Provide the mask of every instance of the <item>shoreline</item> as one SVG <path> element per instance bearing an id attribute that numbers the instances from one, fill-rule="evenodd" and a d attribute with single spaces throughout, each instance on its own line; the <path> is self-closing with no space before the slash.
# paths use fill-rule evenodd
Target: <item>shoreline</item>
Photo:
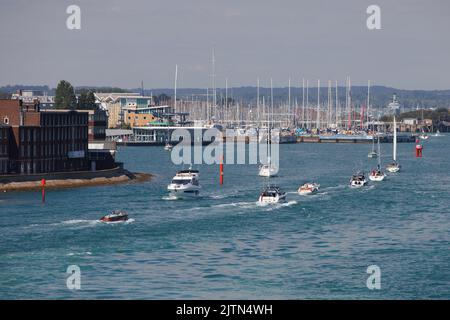
<path id="1" fill-rule="evenodd" d="M 150 181 L 153 175 L 149 173 L 133 173 L 123 169 L 117 168 L 111 170 L 106 170 L 102 172 L 96 172 L 92 174 L 92 177 L 89 177 L 89 173 L 83 172 L 78 173 L 74 172 L 70 173 L 70 178 L 60 178 L 53 176 L 48 177 L 42 176 L 46 181 L 45 189 L 66 189 L 83 187 L 112 185 L 128 183 L 138 183 L 148 181 Z M 0 178 L 0 192 L 19 191 L 37 191 L 42 189 L 41 183 L 41 179 L 34 179 L 26 180 L 27 176 L 21 176 L 21 181 L 10 181 L 2 183 Z"/>

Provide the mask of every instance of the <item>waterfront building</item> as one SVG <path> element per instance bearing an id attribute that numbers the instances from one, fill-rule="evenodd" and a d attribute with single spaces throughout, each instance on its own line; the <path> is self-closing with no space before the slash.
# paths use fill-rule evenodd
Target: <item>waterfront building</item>
<path id="1" fill-rule="evenodd" d="M 11 127 L 8 125 L 0 123 L 0 174 L 4 174 L 8 173 L 9 161 L 9 139 L 10 131 Z"/>
<path id="2" fill-rule="evenodd" d="M 0 173 L 30 174 L 75 171 L 94 170 L 111 168 L 115 166 L 115 142 L 105 142 L 107 118 L 105 110 L 41 110 L 38 99 L 31 103 L 25 103 L 21 100 L 0 100 Z"/>
<path id="3" fill-rule="evenodd" d="M 84 112 L 72 111 L 40 110 L 39 101 L 34 101 L 33 104 L 25 103 L 21 100 L 0 100 L 0 117 L 5 125 L 11 126 L 9 138 L 9 156 L 8 173 L 29 174 L 48 172 L 84 170 L 89 169 L 88 148 L 88 114 Z"/>
<path id="4" fill-rule="evenodd" d="M 108 121 L 108 128 L 117 128 L 123 125 L 128 125 L 133 126 L 139 124 L 148 123 L 156 120 L 156 117 L 152 113 L 149 108 L 155 105 L 153 97 L 149 96 L 143 96 L 138 93 L 93 93 L 96 98 L 96 103 L 98 103 L 103 110 L 107 110 L 109 118 Z"/>
<path id="5" fill-rule="evenodd" d="M 55 101 L 54 100 L 54 96 L 50 95 L 47 94 L 47 92 L 38 90 L 20 90 L 16 93 L 11 95 L 11 99 L 16 100 L 22 100 L 23 103 L 28 104 L 34 103 L 35 100 L 39 100 L 41 109 L 53 109 Z"/>

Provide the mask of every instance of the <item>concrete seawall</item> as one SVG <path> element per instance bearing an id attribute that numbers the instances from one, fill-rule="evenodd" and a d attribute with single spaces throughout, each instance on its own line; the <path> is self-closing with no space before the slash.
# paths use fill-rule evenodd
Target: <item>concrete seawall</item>
<path id="1" fill-rule="evenodd" d="M 132 173 L 120 167 L 117 167 L 112 169 L 95 171 L 95 172 L 88 171 L 76 172 L 64 172 L 47 174 L 25 175 L 0 175 L 0 192 L 9 191 L 36 190 L 41 188 L 41 180 L 46 179 L 46 189 L 59 188 L 70 188 L 87 186 L 110 185 L 121 183 L 134 182 L 141 182 L 150 180 L 152 175 L 147 173 Z"/>

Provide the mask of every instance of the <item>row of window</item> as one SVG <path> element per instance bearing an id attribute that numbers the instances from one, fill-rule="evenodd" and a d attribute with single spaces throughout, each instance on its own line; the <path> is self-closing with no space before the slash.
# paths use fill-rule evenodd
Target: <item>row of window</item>
<path id="1" fill-rule="evenodd" d="M 87 150 L 87 144 L 79 143 L 74 143 L 64 144 L 58 143 L 60 144 L 40 144 L 38 147 L 36 144 L 28 145 L 21 145 L 19 152 L 21 158 L 51 157 L 67 157 L 69 151 L 78 150 Z"/>
<path id="2" fill-rule="evenodd" d="M 3 157 L 8 156 L 8 145 L 4 144 L 0 144 L 0 157 Z"/>
<path id="3" fill-rule="evenodd" d="M 22 127 L 20 131 L 20 142 L 31 141 L 42 141 L 40 142 L 57 140 L 59 141 L 63 140 L 82 139 L 87 139 L 87 131 L 85 127 L 65 127 L 43 128 L 28 128 Z"/>
<path id="4" fill-rule="evenodd" d="M 83 159 L 73 159 L 71 160 L 49 160 L 27 161 L 20 161 L 18 168 L 20 173 L 26 174 L 30 174 L 48 172 L 67 171 L 78 170 L 82 170 L 87 168 L 87 162 Z"/>
<path id="5" fill-rule="evenodd" d="M 46 126 L 56 126 L 60 125 L 67 126 L 79 125 L 83 125 L 87 124 L 88 120 L 88 114 L 84 113 L 59 114 L 55 113 L 55 114 L 51 113 L 47 114 L 43 112 L 41 119 L 41 125 Z"/>
<path id="6" fill-rule="evenodd" d="M 7 139 L 9 134 L 9 129 L 6 129 L 0 128 L 0 140 Z"/>
<path id="7" fill-rule="evenodd" d="M 9 161 L 7 160 L 0 160 L 0 174 L 4 174 L 8 173 L 9 169 L 8 171 L 8 165 Z"/>

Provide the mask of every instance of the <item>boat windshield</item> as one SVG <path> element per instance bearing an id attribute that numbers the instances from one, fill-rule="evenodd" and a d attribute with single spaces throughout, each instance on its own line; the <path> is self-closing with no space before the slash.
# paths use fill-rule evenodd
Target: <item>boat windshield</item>
<path id="1" fill-rule="evenodd" d="M 183 179 L 173 179 L 172 182 L 174 184 L 185 185 L 191 183 L 191 180 Z"/>

